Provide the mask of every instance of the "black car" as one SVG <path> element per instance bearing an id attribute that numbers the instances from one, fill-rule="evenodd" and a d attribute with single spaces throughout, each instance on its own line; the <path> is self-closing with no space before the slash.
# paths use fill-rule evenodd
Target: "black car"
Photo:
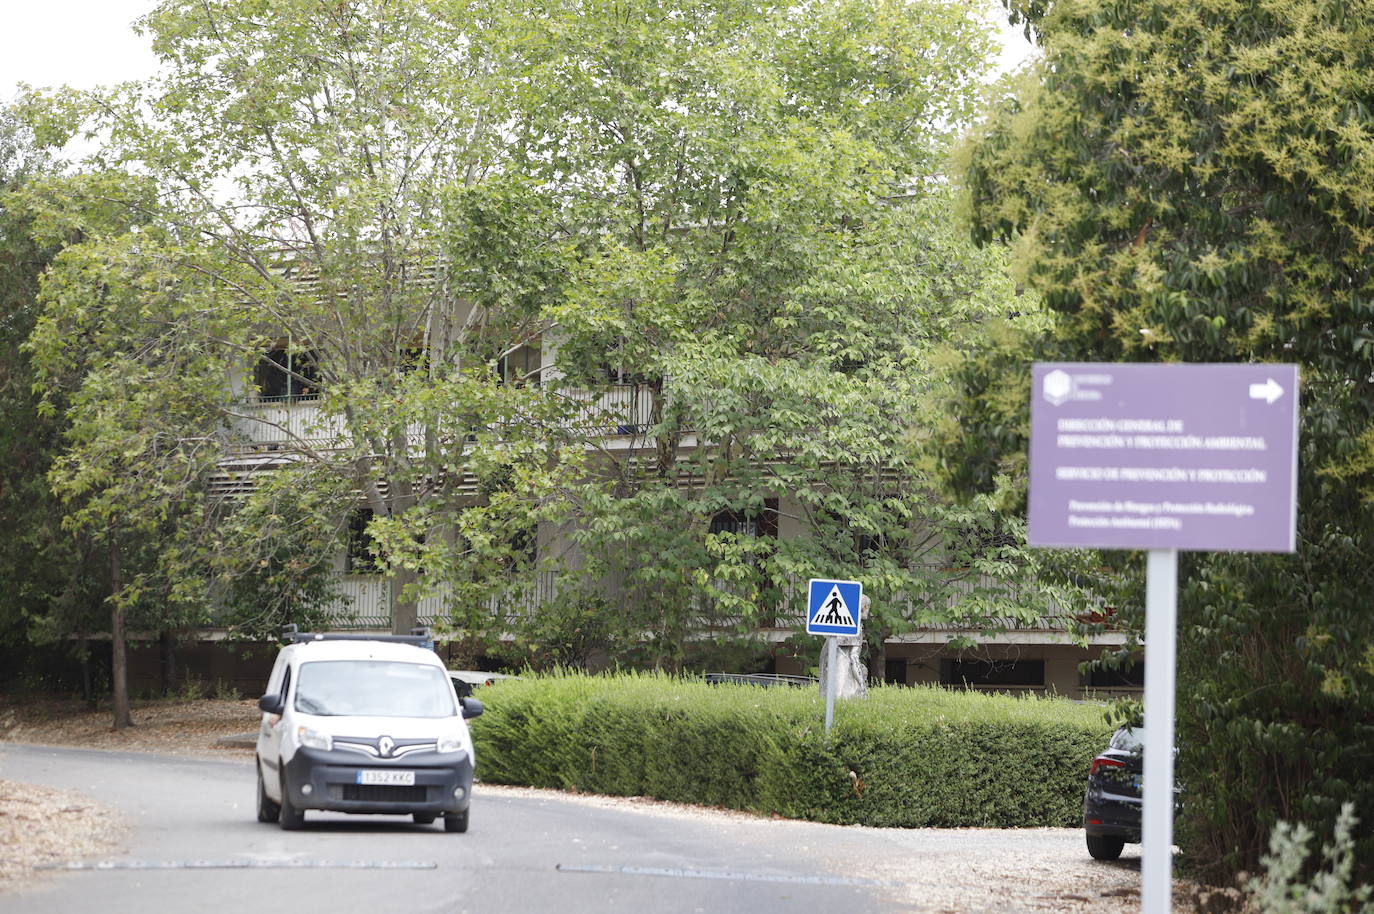
<path id="1" fill-rule="evenodd" d="M 1114 733 L 1107 748 L 1091 762 L 1084 802 L 1084 824 L 1087 848 L 1092 858 L 1099 860 L 1114 860 L 1119 857 L 1125 844 L 1141 842 L 1141 818 L 1144 727 L 1122 727 Z"/>

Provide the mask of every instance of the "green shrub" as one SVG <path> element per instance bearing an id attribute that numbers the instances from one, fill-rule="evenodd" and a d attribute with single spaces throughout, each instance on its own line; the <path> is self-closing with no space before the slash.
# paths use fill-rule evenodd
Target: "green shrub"
<path id="1" fill-rule="evenodd" d="M 1355 848 L 1352 833 L 1357 823 L 1353 804 L 1342 804 L 1335 826 L 1332 844 L 1323 847 L 1320 856 L 1323 867 L 1304 878 L 1304 872 L 1310 869 L 1308 846 L 1314 834 L 1303 824 L 1292 825 L 1281 820 L 1272 832 L 1268 854 L 1261 861 L 1265 871 L 1262 877 L 1248 881 L 1245 887 L 1258 914 L 1374 914 L 1374 886 L 1355 886 L 1353 872 Z"/>
<path id="2" fill-rule="evenodd" d="M 904 827 L 1014 827 L 1078 825 L 1087 767 L 1110 733 L 1099 707 L 1062 700 L 956 693 L 934 688 L 874 688 L 867 700 L 840 702 L 830 740 L 823 734 L 823 703 L 815 691 L 722 685 L 643 674 L 602 677 L 563 675 L 502 681 L 482 692 L 488 712 L 473 724 L 481 780 L 726 807 L 824 822 Z"/>

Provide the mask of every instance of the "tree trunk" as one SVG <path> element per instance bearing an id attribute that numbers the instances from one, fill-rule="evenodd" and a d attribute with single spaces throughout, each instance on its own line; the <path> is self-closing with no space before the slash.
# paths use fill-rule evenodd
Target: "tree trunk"
<path id="1" fill-rule="evenodd" d="M 396 565 L 389 580 L 389 599 L 393 634 L 409 635 L 418 624 L 418 605 L 407 593 L 419 577 L 415 571 Z M 417 504 L 413 486 L 405 479 L 393 482 L 389 492 L 392 517 L 402 516 Z M 404 440 L 398 440 L 392 443 L 398 453 L 403 453 L 408 443 Z"/>
<path id="2" fill-rule="evenodd" d="M 111 548 L 111 579 L 112 585 L 111 618 L 112 675 L 113 728 L 117 730 L 132 726 L 127 679 L 127 661 L 125 635 L 125 610 L 116 599 L 122 590 L 122 572 L 119 546 L 115 543 Z"/>
<path id="3" fill-rule="evenodd" d="M 407 589 L 417 578 L 416 572 L 398 566 L 389 581 L 389 601 L 391 612 L 393 634 L 409 635 L 418 623 L 418 606 L 415 601 L 404 596 Z"/>

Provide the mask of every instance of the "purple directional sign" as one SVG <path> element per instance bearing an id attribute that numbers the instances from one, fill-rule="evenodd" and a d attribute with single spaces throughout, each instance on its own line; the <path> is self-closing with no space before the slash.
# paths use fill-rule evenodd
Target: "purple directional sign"
<path id="1" fill-rule="evenodd" d="M 1030 457 L 1029 541 L 1033 546 L 1228 551 L 1294 551 L 1295 542 L 1298 373 L 1295 364 L 1192 364 L 1036 363 L 1033 372 Z"/>

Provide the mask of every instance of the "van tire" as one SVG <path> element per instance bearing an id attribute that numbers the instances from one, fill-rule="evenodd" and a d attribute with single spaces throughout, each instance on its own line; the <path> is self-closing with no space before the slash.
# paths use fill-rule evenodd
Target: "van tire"
<path id="1" fill-rule="evenodd" d="M 290 800 L 289 794 L 283 777 L 281 785 L 281 799 L 279 817 L 280 826 L 284 830 L 298 830 L 304 826 L 305 816 L 304 811 L 294 807 Z"/>
<path id="2" fill-rule="evenodd" d="M 257 802 L 256 806 L 257 820 L 262 823 L 277 823 L 281 813 L 280 805 L 270 799 L 265 792 L 265 787 L 261 769 L 261 762 L 255 756 L 255 767 L 257 771 Z"/>
<path id="3" fill-rule="evenodd" d="M 445 814 L 444 819 L 444 826 L 445 832 L 456 833 L 464 833 L 468 831 L 469 819 L 469 810 L 464 810 L 459 813 Z"/>

